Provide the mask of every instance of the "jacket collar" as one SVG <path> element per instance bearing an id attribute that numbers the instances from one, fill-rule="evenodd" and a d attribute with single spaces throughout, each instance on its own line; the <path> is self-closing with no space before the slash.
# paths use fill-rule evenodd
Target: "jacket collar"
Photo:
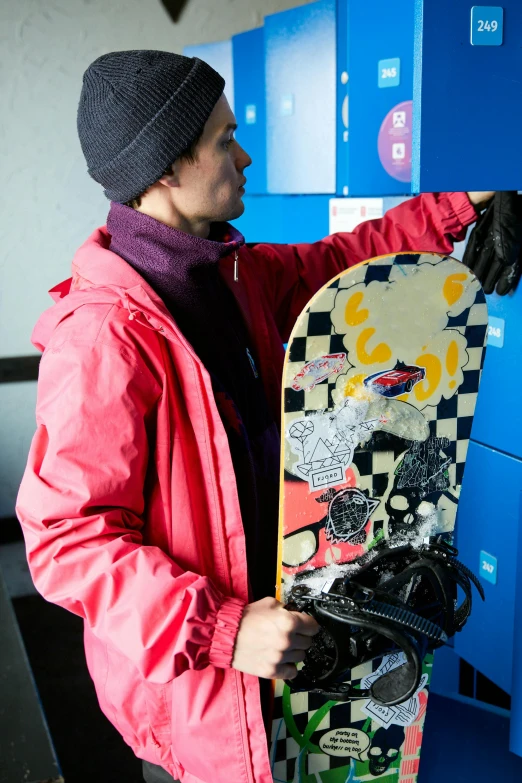
<path id="1" fill-rule="evenodd" d="M 101 227 L 93 232 L 90 236 L 77 251 L 72 261 L 72 278 L 70 291 L 83 290 L 93 287 L 102 288 L 113 288 L 125 291 L 140 285 L 147 286 L 141 275 L 136 271 L 122 258 L 110 249 L 111 237 L 106 227 Z M 160 301 L 159 296 L 158 298 L 150 288 L 150 293 Z"/>
<path id="2" fill-rule="evenodd" d="M 59 323 L 78 308 L 89 302 L 113 304 L 118 300 L 127 308 L 131 320 L 140 319 L 144 325 L 170 336 L 185 344 L 192 354 L 192 349 L 179 330 L 161 299 L 139 274 L 117 254 L 109 250 L 111 238 L 105 226 L 96 230 L 77 251 L 72 261 L 72 277 L 60 283 L 48 291 L 56 304 L 44 312 L 40 317 L 32 333 L 32 343 L 40 350 L 44 350 L 51 334 Z"/>
<path id="3" fill-rule="evenodd" d="M 182 334 L 162 300 L 140 274 L 118 255 L 110 250 L 111 236 L 105 226 L 95 230 L 77 251 L 72 261 L 72 277 L 48 291 L 56 304 L 42 314 L 32 334 L 32 343 L 42 351 L 57 324 L 89 299 L 90 291 L 95 288 L 94 298 L 98 302 L 114 302 L 115 294 L 127 309 L 132 320 L 139 319 L 143 325 L 158 331 L 180 343 L 199 361 L 191 346 Z M 235 296 L 249 324 L 250 318 L 248 302 L 242 287 L 233 282 L 234 258 L 231 254 L 221 259 L 220 270 Z"/>
<path id="4" fill-rule="evenodd" d="M 111 236 L 105 226 L 96 230 L 78 250 L 73 258 L 72 269 L 73 274 L 69 292 L 81 291 L 85 292 L 95 287 L 97 300 L 103 290 L 117 293 L 128 310 L 131 320 L 145 315 L 149 327 L 165 333 L 169 332 L 186 342 L 175 325 L 171 315 L 160 297 L 135 269 L 116 253 L 110 250 Z"/>
<path id="5" fill-rule="evenodd" d="M 164 278 L 163 287 L 168 287 L 169 280 L 178 279 L 182 282 L 188 278 L 190 271 L 197 267 L 216 263 L 222 258 L 238 250 L 244 243 L 244 237 L 229 223 L 212 223 L 210 237 L 206 239 L 194 236 L 166 225 L 149 216 L 122 204 L 112 202 L 107 221 L 107 229 L 111 236 L 110 248 L 142 273 L 147 280 L 149 277 Z"/>

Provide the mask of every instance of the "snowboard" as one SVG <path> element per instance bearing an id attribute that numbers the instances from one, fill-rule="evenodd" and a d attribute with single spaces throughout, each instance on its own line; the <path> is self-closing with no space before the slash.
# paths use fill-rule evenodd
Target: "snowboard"
<path id="1" fill-rule="evenodd" d="M 284 604 L 296 582 L 316 587 L 349 572 L 383 546 L 418 545 L 432 536 L 441 536 L 451 543 L 485 350 L 488 313 L 482 289 L 473 274 L 457 260 L 437 253 L 409 253 L 381 256 L 351 267 L 329 282 L 313 297 L 298 319 L 287 345 L 283 381 L 282 447 L 277 596 Z M 374 780 L 383 783 L 416 783 L 433 660 L 433 654 L 424 656 L 420 686 L 408 701 L 389 707 L 364 698 L 341 703 L 314 692 L 293 692 L 289 684 L 275 680 L 270 758 L 275 783 L 345 783 Z M 374 679 L 403 663 L 402 652 L 392 652 L 351 669 L 348 681 L 357 688 L 368 688 Z"/>

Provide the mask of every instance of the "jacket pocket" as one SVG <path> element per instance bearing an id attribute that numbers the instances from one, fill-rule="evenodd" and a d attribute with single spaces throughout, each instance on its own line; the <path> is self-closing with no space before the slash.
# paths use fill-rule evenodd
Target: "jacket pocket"
<path id="1" fill-rule="evenodd" d="M 158 764 L 164 767 L 174 767 L 173 778 L 181 779 L 183 769 L 172 753 L 172 683 L 160 685 L 143 680 L 140 687 L 143 691 L 147 710 L 149 729 L 149 740 L 154 750 Z"/>
<path id="2" fill-rule="evenodd" d="M 175 777 L 180 775 L 180 766 L 172 756 L 172 736 L 170 699 L 172 687 L 170 683 L 164 684 L 151 683 L 143 679 L 134 664 L 108 644 L 107 649 L 108 668 L 104 691 L 105 703 L 109 709 L 106 714 L 125 740 L 139 757 L 166 768 Z"/>

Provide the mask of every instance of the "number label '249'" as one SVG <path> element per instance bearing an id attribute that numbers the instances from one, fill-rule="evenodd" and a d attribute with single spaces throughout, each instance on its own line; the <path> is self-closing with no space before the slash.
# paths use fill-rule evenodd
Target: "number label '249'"
<path id="1" fill-rule="evenodd" d="M 485 31 L 486 32 L 496 32 L 498 28 L 498 21 L 495 20 L 491 21 L 477 20 L 478 24 L 478 31 L 481 32 Z"/>
<path id="2" fill-rule="evenodd" d="M 504 8 L 495 6 L 473 6 L 471 10 L 471 44 L 481 46 L 501 46 L 503 42 L 503 30 Z"/>

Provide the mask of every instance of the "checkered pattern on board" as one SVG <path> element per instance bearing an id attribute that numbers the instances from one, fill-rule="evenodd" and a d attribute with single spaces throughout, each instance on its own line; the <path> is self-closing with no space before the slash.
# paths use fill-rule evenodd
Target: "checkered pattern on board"
<path id="1" fill-rule="evenodd" d="M 272 726 L 272 736 L 271 759 L 273 778 L 276 783 L 286 783 L 294 780 L 300 750 L 300 746 L 286 725 L 283 716 L 283 681 L 277 681 L 274 705 L 274 718 Z M 338 703 L 327 712 L 310 738 L 311 743 L 317 745 L 324 734 L 335 729 L 345 729 L 356 724 L 359 729 L 368 721 L 367 715 L 358 711 L 358 707 L 362 702 Z M 291 693 L 290 697 L 294 722 L 299 734 L 303 736 L 310 721 L 318 710 L 329 700 L 320 695 L 312 693 Z M 330 756 L 326 754 L 307 754 L 304 773 L 309 774 L 349 766 L 351 759 L 341 756 Z M 357 686 L 363 678 L 377 669 L 383 659 L 378 659 L 356 669 L 351 682 Z"/>
<path id="2" fill-rule="evenodd" d="M 345 287 L 344 282 L 352 280 L 356 271 L 358 284 L 363 282 L 367 285 L 374 281 L 388 281 L 393 264 L 403 267 L 414 265 L 422 258 L 419 254 L 403 254 L 372 262 L 338 278 L 303 312 L 289 349 L 289 358 L 285 375 L 284 402 L 284 413 L 308 415 L 319 410 L 333 409 L 334 405 L 332 395 L 338 376 L 334 375 L 319 384 L 311 391 L 295 391 L 291 386 L 293 379 L 306 363 L 322 355 L 346 352 L 343 336 L 335 333 L 330 316 L 338 289 Z M 447 328 L 457 330 L 466 338 L 469 361 L 463 369 L 464 381 L 450 400 L 443 398 L 437 407 L 429 406 L 422 411 L 430 423 L 431 435 L 449 439 L 451 445 L 443 451 L 453 460 L 450 467 L 451 486 L 459 486 L 462 482 L 477 393 L 485 355 L 485 340 L 487 325 L 487 309 L 482 291 L 478 291 L 474 304 L 459 316 L 449 318 Z M 381 495 L 384 473 L 382 456 L 377 472 L 369 467 L 361 471 L 358 462 L 373 459 L 369 452 L 364 452 L 369 456 L 356 455 L 355 462 L 361 475 L 361 489 L 369 489 L 373 498 Z"/>
<path id="3" fill-rule="evenodd" d="M 421 256 L 413 253 L 378 260 L 352 271 L 335 280 L 302 314 L 290 345 L 284 384 L 284 412 L 294 418 L 309 415 L 317 411 L 334 408 L 332 395 L 338 375 L 330 377 L 310 391 L 296 391 L 291 388 L 292 381 L 305 364 L 319 356 L 346 351 L 342 335 L 335 335 L 330 316 L 337 290 L 357 282 L 388 281 L 393 264 L 404 266 L 416 264 Z M 443 398 L 437 407 L 428 407 L 423 410 L 432 436 L 449 439 L 449 445 L 442 450 L 451 460 L 449 471 L 451 487 L 461 485 L 479 382 L 485 354 L 484 346 L 487 327 L 487 312 L 483 292 L 479 291 L 472 306 L 457 317 L 449 319 L 447 328 L 456 329 L 467 339 L 468 362 L 463 369 L 463 382 L 449 401 Z M 271 756 L 274 781 L 281 783 L 294 780 L 300 748 L 285 723 L 283 716 L 282 683 L 278 682 L 274 704 Z M 360 487 L 374 497 L 383 497 L 397 455 L 390 451 L 370 451 L 366 448 L 356 451 L 353 461 L 359 474 Z M 356 701 L 332 707 L 310 739 L 316 745 L 321 735 L 332 728 L 354 725 L 361 727 Z M 291 699 L 293 717 L 298 732 L 302 735 L 317 709 L 327 700 L 316 694 L 292 694 Z M 344 766 L 348 773 L 350 758 L 308 753 L 305 772 L 309 774 Z M 380 663 L 379 659 L 364 665 L 369 668 L 359 678 L 377 669 Z M 374 535 L 382 523 L 374 522 Z M 415 779 L 408 776 L 409 783 Z"/>
<path id="4" fill-rule="evenodd" d="M 331 322 L 330 313 L 333 308 L 337 289 L 345 287 L 344 283 L 349 279 L 351 283 L 357 275 L 356 282 L 368 284 L 374 281 L 386 282 L 395 263 L 403 266 L 416 264 L 419 258 L 418 254 L 392 256 L 369 263 L 354 270 L 347 270 L 348 277 L 344 275 L 334 280 L 320 295 L 313 299 L 309 307 L 301 314 L 289 348 L 289 357 L 285 376 L 284 409 L 286 413 L 297 412 L 304 414 L 333 407 L 332 392 L 336 385 L 337 375 L 331 377 L 310 391 L 296 391 L 291 388 L 292 381 L 306 363 L 320 356 L 335 353 L 347 353 L 343 340 L 343 335 L 336 334 Z"/>
<path id="5" fill-rule="evenodd" d="M 335 388 L 338 375 L 331 376 L 310 391 L 296 391 L 290 387 L 296 375 L 306 363 L 320 355 L 325 355 L 339 353 L 346 353 L 342 335 L 333 334 L 316 333 L 306 336 L 297 336 L 292 340 L 287 368 L 287 385 L 285 389 L 285 412 L 310 412 L 333 407 L 332 392 Z M 330 311 L 323 313 L 309 313 L 308 318 L 308 327 L 313 329 L 326 328 L 333 329 L 330 320 Z M 312 347 L 310 337 L 314 336 Z M 313 317 L 322 316 L 318 319 Z"/>
<path id="6" fill-rule="evenodd" d="M 449 399 L 442 398 L 436 408 L 430 406 L 422 411 L 429 422 L 431 435 L 438 438 L 447 438 L 450 442 L 449 446 L 443 448 L 443 452 L 452 459 L 449 469 L 451 487 L 458 486 L 462 484 L 478 389 L 485 356 L 485 338 L 487 326 L 487 311 L 483 294 L 479 290 L 474 305 L 457 318 L 449 318 L 448 327 L 457 330 L 466 338 L 468 361 L 463 370 L 463 381 L 453 396 Z"/>
<path id="7" fill-rule="evenodd" d="M 277 680 L 272 730 L 270 758 L 274 783 L 289 783 L 297 779 L 296 771 L 300 750 L 300 746 L 286 725 L 283 716 L 283 682 Z M 381 725 L 371 719 L 359 709 L 366 702 L 362 700 L 336 704 L 326 714 L 310 737 L 310 744 L 318 745 L 321 738 L 326 733 L 336 729 L 345 729 L 351 727 L 361 729 L 366 726 L 368 731 L 373 732 Z M 310 721 L 318 710 L 325 705 L 328 699 L 315 693 L 291 693 L 290 697 L 293 717 L 297 731 L 303 736 Z M 305 762 L 304 774 L 313 774 L 332 769 L 343 768 L 349 769 L 351 759 L 344 756 L 331 756 L 326 754 L 308 753 Z M 353 669 L 352 685 L 358 686 L 363 678 L 376 671 L 382 663 L 382 657 Z"/>

